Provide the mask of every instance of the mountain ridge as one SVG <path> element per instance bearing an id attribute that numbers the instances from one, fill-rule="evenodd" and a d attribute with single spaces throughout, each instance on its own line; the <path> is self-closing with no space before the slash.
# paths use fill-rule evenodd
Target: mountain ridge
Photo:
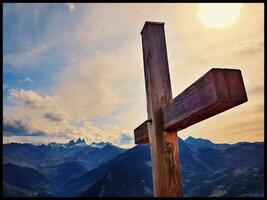
<path id="1" fill-rule="evenodd" d="M 95 148 L 88 145 L 78 145 L 86 143 L 81 138 L 73 142 L 79 144 L 71 147 L 63 148 L 54 148 L 59 143 L 54 143 L 51 145 L 43 145 L 35 146 L 31 144 L 5 144 L 3 148 L 4 160 L 4 165 L 10 161 L 17 165 L 23 165 L 39 172 L 52 180 L 52 192 L 41 191 L 37 194 L 26 189 L 15 186 L 9 183 L 4 182 L 4 188 L 9 197 L 12 190 L 16 195 L 55 196 L 63 197 L 78 196 L 114 197 L 125 196 L 152 196 L 153 192 L 152 183 L 152 175 L 149 145 L 137 145 L 130 149 L 121 149 L 107 142 L 93 143 L 90 145 L 99 145 L 100 148 Z M 193 144 L 188 141 L 178 138 L 179 151 L 182 173 L 182 180 L 186 196 L 261 196 L 263 195 L 263 152 L 264 142 L 258 142 L 252 143 L 246 142 L 231 144 L 227 148 L 215 147 L 219 144 L 212 144 L 202 149 L 201 145 L 211 142 L 204 139 L 196 139 L 200 144 Z M 240 184 L 244 185 L 244 189 L 237 188 Z M 257 182 L 258 188 L 253 187 Z M 246 181 L 249 177 L 250 182 Z"/>
<path id="2" fill-rule="evenodd" d="M 185 196 L 197 196 L 201 197 L 208 196 L 261 196 L 263 195 L 263 147 L 263 143 L 252 143 L 248 146 L 244 145 L 243 147 L 238 145 L 227 149 L 201 148 L 196 148 L 188 146 L 183 140 L 179 140 L 179 147 L 182 172 L 182 180 L 185 192 Z M 152 175 L 151 166 L 149 166 L 150 159 L 149 145 L 142 146 L 137 146 L 136 149 L 146 148 L 139 151 L 139 155 L 135 155 L 135 158 L 142 157 L 136 160 L 128 155 L 128 159 L 135 163 L 132 166 L 124 159 L 117 163 L 102 175 L 104 176 L 98 180 L 86 190 L 77 194 L 77 196 L 98 197 L 102 197 L 137 196 L 141 197 L 152 196 L 153 189 L 152 186 Z M 238 188 L 240 184 L 244 185 L 243 189 Z M 128 174 L 134 171 L 133 177 Z M 140 173 L 147 170 L 148 174 Z M 115 177 L 124 177 L 122 180 Z M 252 158 L 252 162 L 248 158 Z M 129 151 L 123 153 L 127 154 Z M 126 187 L 130 185 L 132 187 Z"/>
<path id="3" fill-rule="evenodd" d="M 57 194 L 58 189 L 64 184 L 71 179 L 81 175 L 86 172 L 95 168 L 120 154 L 126 150 L 115 146 L 107 145 L 101 149 L 92 147 L 89 145 L 75 145 L 75 144 L 68 148 L 67 143 L 65 147 L 58 147 L 57 143 L 45 145 L 38 145 L 36 146 L 28 143 L 24 144 L 16 143 L 9 144 L 3 144 L 3 164 L 12 163 L 21 167 L 27 167 L 37 171 L 52 180 L 53 192 L 55 194 Z M 78 143 L 82 142 L 82 140 L 78 140 Z"/>

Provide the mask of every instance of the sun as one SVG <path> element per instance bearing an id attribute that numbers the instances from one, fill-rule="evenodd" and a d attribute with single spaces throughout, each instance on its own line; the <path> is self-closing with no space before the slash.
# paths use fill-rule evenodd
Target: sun
<path id="1" fill-rule="evenodd" d="M 234 22 L 239 18 L 242 5 L 241 3 L 200 3 L 199 6 L 199 11 L 198 16 L 203 25 L 207 27 L 208 28 L 222 29 L 231 27 Z"/>

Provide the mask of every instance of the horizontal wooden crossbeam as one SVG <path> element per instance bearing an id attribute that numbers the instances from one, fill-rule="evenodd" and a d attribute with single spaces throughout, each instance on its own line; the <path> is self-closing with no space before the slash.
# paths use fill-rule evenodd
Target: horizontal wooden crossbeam
<path id="1" fill-rule="evenodd" d="M 149 143 L 149 123 L 152 123 L 152 120 L 147 120 L 140 125 L 134 130 L 135 144 L 144 144 Z"/>
<path id="2" fill-rule="evenodd" d="M 234 107 L 247 101 L 247 97 L 242 77 L 241 71 L 236 69 L 227 69 L 213 68 L 176 97 L 162 109 L 162 119 L 163 129 L 166 131 L 179 131 L 215 115 Z M 149 143 L 149 123 L 152 123 L 150 119 L 144 122 L 134 130 L 135 140 L 135 144 L 142 144 Z"/>
<path id="3" fill-rule="evenodd" d="M 171 101 L 171 102 L 162 109 L 162 117 L 163 129 L 166 131 L 179 131 L 188 127 L 196 123 L 204 120 L 210 117 L 225 111 L 231 108 L 243 103 L 247 101 L 247 97 L 241 73 L 241 71 L 236 69 L 227 69 L 213 68 Z"/>

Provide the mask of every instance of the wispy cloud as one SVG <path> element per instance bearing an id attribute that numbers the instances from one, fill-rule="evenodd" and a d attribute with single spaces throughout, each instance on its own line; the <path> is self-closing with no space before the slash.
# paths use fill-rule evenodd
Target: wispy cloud
<path id="1" fill-rule="evenodd" d="M 120 142 L 121 144 L 125 144 L 126 143 L 127 144 L 132 143 L 133 140 L 133 136 L 132 136 L 125 134 L 121 134 L 120 138 Z"/>
<path id="2" fill-rule="evenodd" d="M 44 114 L 44 118 L 48 119 L 52 121 L 62 121 L 64 118 L 62 114 L 58 112 L 57 113 L 53 112 L 48 112 Z"/>
<path id="3" fill-rule="evenodd" d="M 25 78 L 23 79 L 19 79 L 18 82 L 21 83 L 29 83 L 33 82 L 33 80 L 29 78 Z"/>
<path id="4" fill-rule="evenodd" d="M 250 91 L 250 95 L 261 96 L 263 96 L 264 92 L 264 85 L 256 85 L 252 87 L 251 86 L 249 93 Z"/>
<path id="5" fill-rule="evenodd" d="M 36 46 L 32 46 L 32 49 L 25 52 L 21 52 L 13 54 L 4 55 L 3 57 L 3 61 L 4 63 L 16 66 L 22 66 L 26 67 L 36 63 L 41 59 L 45 52 L 46 52 L 56 44 L 56 41 L 52 41 L 48 43 L 44 43 Z"/>
<path id="6" fill-rule="evenodd" d="M 258 52 L 262 52 L 264 47 L 264 45 L 263 41 L 259 40 L 243 40 L 245 41 L 241 41 L 236 44 L 236 50 L 239 54 L 240 53 L 247 55 L 250 55 Z"/>
<path id="7" fill-rule="evenodd" d="M 9 87 L 5 84 L 3 84 L 3 90 L 9 89 L 7 88 Z"/>
<path id="8" fill-rule="evenodd" d="M 64 4 L 68 7 L 71 12 L 75 10 L 76 8 L 75 3 L 66 3 Z"/>

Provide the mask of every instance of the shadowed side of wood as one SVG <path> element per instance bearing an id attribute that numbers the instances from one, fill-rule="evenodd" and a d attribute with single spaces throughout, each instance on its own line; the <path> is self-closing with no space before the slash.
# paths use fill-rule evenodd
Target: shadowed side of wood
<path id="1" fill-rule="evenodd" d="M 242 77 L 240 70 L 232 69 L 219 69 L 213 68 L 180 94 L 176 97 L 167 105 L 162 109 L 163 122 L 163 126 L 164 130 L 173 131 L 179 131 L 188 127 L 196 123 L 204 120 L 210 117 L 218 114 L 247 101 L 247 97 Z"/>
<path id="2" fill-rule="evenodd" d="M 147 120 L 144 122 L 134 130 L 135 145 L 136 144 L 144 144 L 149 143 L 149 123 L 152 123 L 152 120 Z"/>
<path id="3" fill-rule="evenodd" d="M 152 123 L 148 126 L 148 130 L 151 153 L 152 167 L 153 185 L 154 197 L 178 197 L 182 196 L 182 190 L 180 166 L 178 154 L 177 132 L 167 132 L 163 130 L 162 121 L 161 108 L 167 104 L 172 100 L 171 86 L 170 81 L 166 45 L 165 39 L 164 24 L 162 23 L 156 23 L 146 22 L 142 31 L 142 37 L 143 55 L 145 78 L 148 119 L 152 119 Z"/>

